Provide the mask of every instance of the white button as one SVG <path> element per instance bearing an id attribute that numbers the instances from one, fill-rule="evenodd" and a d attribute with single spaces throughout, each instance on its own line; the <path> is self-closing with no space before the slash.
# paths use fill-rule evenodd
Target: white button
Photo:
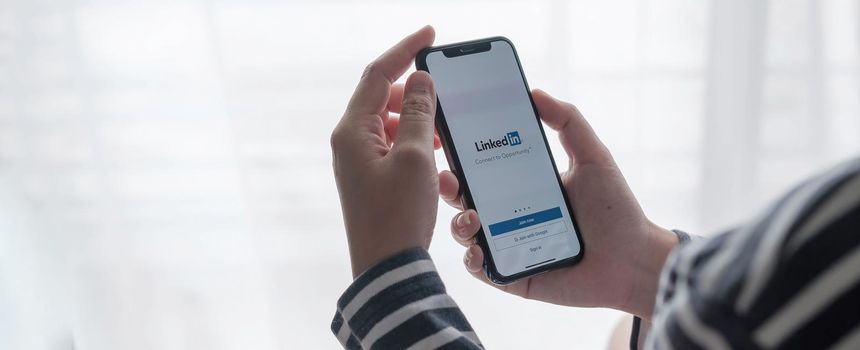
<path id="1" fill-rule="evenodd" d="M 496 250 L 501 250 L 522 244 L 549 237 L 561 233 L 566 232 L 566 226 L 564 221 L 559 220 L 557 222 L 545 225 L 513 232 L 498 238 L 494 239 Z"/>

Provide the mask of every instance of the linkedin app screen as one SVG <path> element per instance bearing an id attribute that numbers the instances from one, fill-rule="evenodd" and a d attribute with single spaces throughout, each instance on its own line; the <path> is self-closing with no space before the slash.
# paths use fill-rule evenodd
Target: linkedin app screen
<path id="1" fill-rule="evenodd" d="M 580 248 L 569 213 L 564 200 L 536 119 L 512 48 L 506 41 L 493 41 L 489 51 L 448 58 L 440 51 L 430 53 L 427 57 L 427 66 L 433 78 L 442 109 L 467 182 L 498 272 L 507 276 L 580 254 Z"/>

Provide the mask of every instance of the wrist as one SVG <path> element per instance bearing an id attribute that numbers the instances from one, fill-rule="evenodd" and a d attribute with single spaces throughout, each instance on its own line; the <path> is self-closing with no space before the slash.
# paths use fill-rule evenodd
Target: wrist
<path id="1" fill-rule="evenodd" d="M 678 244 L 677 236 L 671 231 L 649 222 L 648 238 L 642 253 L 634 264 L 634 273 L 630 287 L 630 294 L 622 310 L 649 321 L 653 312 L 661 272 L 669 254 Z"/>
<path id="2" fill-rule="evenodd" d="M 387 259 L 408 250 L 416 248 L 422 248 L 426 250 L 426 245 L 415 242 L 400 242 L 396 239 L 391 239 L 382 241 L 377 237 L 370 239 L 361 240 L 361 242 L 349 242 L 349 248 L 353 279 L 357 277 L 374 266 Z"/>

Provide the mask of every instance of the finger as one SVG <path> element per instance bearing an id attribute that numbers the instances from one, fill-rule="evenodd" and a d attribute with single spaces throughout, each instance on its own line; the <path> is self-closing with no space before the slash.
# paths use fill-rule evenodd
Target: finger
<path id="1" fill-rule="evenodd" d="M 399 127 L 399 117 L 392 116 L 383 119 L 386 136 L 386 140 L 389 147 L 395 141 Z M 441 148 L 441 141 L 436 133 L 434 135 L 434 149 L 437 150 Z"/>
<path id="2" fill-rule="evenodd" d="M 403 84 L 398 83 L 392 85 L 390 89 L 388 104 L 388 110 L 393 113 L 401 114 L 402 103 L 404 88 Z"/>
<path id="3" fill-rule="evenodd" d="M 433 44 L 435 34 L 433 27 L 426 26 L 406 37 L 367 66 L 357 87 L 348 105 L 349 115 L 376 115 L 382 112 L 385 108 L 389 99 L 390 87 L 410 66 L 418 51 Z"/>
<path id="4" fill-rule="evenodd" d="M 459 186 L 458 180 L 454 174 L 447 170 L 443 170 L 439 175 L 440 197 L 449 205 L 457 209 L 462 210 L 464 209 L 463 205 L 460 199 Z"/>
<path id="5" fill-rule="evenodd" d="M 481 226 L 477 214 L 474 210 L 470 209 L 456 215 L 452 218 L 451 229 L 452 235 L 457 242 L 464 246 L 468 246 L 475 243 L 475 236 L 480 228 Z"/>
<path id="6" fill-rule="evenodd" d="M 484 257 L 481 248 L 477 244 L 473 244 L 468 247 L 466 252 L 464 255 L 464 264 L 467 271 L 475 278 L 497 289 L 516 295 L 527 298 L 529 286 L 531 279 L 520 280 L 506 285 L 502 285 L 496 284 L 489 280 L 484 269 Z"/>
<path id="7" fill-rule="evenodd" d="M 489 280 L 484 269 L 484 257 L 481 248 L 476 244 L 472 244 L 467 249 L 464 255 L 464 264 L 467 271 L 475 278 L 502 291 L 511 292 L 511 287 L 522 282 L 519 281 L 509 285 L 498 285 Z"/>
<path id="8" fill-rule="evenodd" d="M 561 142 L 572 164 L 576 163 L 583 164 L 587 163 L 606 164 L 613 164 L 612 157 L 608 150 L 599 139 L 589 124 L 574 105 L 558 100 L 541 90 L 534 89 L 532 96 L 541 118 L 551 128 L 559 132 Z"/>
<path id="9" fill-rule="evenodd" d="M 386 135 L 386 142 L 388 146 L 391 146 L 394 141 L 395 141 L 399 127 L 399 118 L 397 117 L 391 116 L 384 121 L 384 127 Z"/>
<path id="10" fill-rule="evenodd" d="M 480 248 L 477 244 L 472 244 L 467 247 L 464 258 L 464 264 L 468 272 L 470 272 L 474 276 L 480 279 L 484 280 L 488 282 L 486 276 L 483 272 L 483 254 Z"/>
<path id="11" fill-rule="evenodd" d="M 404 92 L 404 85 L 399 83 L 391 86 L 387 108 L 388 112 L 400 114 L 402 110 L 402 103 Z M 395 121 L 391 123 L 391 128 L 386 124 L 386 131 L 391 131 L 390 134 L 393 137 L 389 140 L 393 141 L 397 131 L 397 125 L 399 125 L 399 120 L 395 120 L 398 118 L 392 117 Z M 434 133 L 434 149 L 439 150 L 441 147 L 441 141 L 438 135 Z"/>
<path id="12" fill-rule="evenodd" d="M 434 142 L 434 121 L 436 105 L 436 96 L 431 77 L 426 71 L 416 71 L 410 75 L 405 84 L 403 102 L 396 142 L 393 147 L 394 152 L 406 147 L 417 150 L 422 153 L 426 152 L 426 156 L 433 158 Z"/>

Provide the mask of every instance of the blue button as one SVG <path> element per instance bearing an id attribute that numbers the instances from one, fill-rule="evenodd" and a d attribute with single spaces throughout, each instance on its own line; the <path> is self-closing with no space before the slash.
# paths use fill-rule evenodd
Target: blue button
<path id="1" fill-rule="evenodd" d="M 489 225 L 491 236 L 495 236 L 520 229 L 557 219 L 562 218 L 562 214 L 559 207 L 554 208 L 527 215 L 507 220 Z"/>

